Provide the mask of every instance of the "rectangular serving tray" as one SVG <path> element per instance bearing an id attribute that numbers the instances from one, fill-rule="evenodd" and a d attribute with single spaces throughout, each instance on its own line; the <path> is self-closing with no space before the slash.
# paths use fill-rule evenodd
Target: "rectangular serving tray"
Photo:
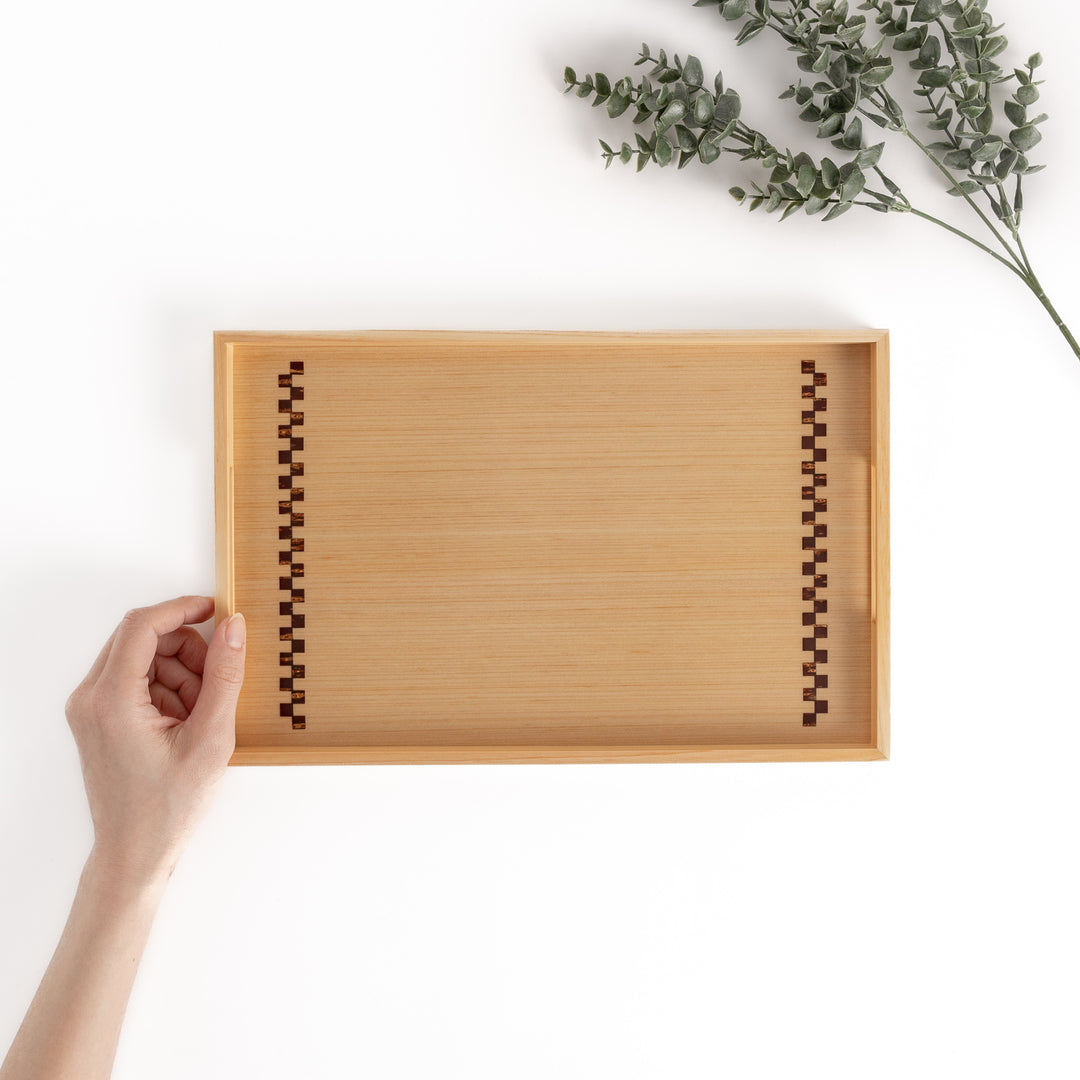
<path id="1" fill-rule="evenodd" d="M 237 715 L 235 764 L 868 760 L 888 755 L 888 334 L 878 330 L 679 333 L 220 332 L 215 335 L 217 614 L 245 613 L 249 630 L 247 669 Z"/>

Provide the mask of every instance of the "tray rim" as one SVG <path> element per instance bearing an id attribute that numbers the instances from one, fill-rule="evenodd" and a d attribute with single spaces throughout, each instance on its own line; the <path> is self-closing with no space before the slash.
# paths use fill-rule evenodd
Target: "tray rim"
<path id="1" fill-rule="evenodd" d="M 539 330 L 493 331 L 472 330 L 214 331 L 214 479 L 216 591 L 215 626 L 235 611 L 234 544 L 233 370 L 235 349 L 247 345 L 286 343 L 301 346 L 361 340 L 385 341 L 422 339 L 456 341 L 549 337 L 714 340 L 729 347 L 744 343 L 787 345 L 866 344 L 871 367 L 871 614 L 871 738 L 867 744 L 812 747 L 794 744 L 611 745 L 573 746 L 559 744 L 488 746 L 283 746 L 237 745 L 229 764 L 569 764 L 573 763 L 851 761 L 884 760 L 890 756 L 889 366 L 889 331 L 884 329 L 847 328 L 839 329 L 626 330 L 612 331 Z"/>

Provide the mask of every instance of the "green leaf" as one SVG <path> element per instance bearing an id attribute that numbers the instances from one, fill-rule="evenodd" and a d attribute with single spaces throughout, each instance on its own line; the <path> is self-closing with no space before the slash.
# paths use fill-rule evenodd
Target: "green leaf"
<path id="1" fill-rule="evenodd" d="M 918 85 L 933 88 L 942 88 L 948 86 L 951 80 L 952 68 L 945 66 L 940 66 L 923 71 L 918 78 Z"/>
<path id="2" fill-rule="evenodd" d="M 610 82 L 607 76 L 602 73 L 596 73 L 595 78 L 595 85 L 597 93 L 603 98 L 607 97 L 611 94 L 612 90 Z"/>
<path id="3" fill-rule="evenodd" d="M 847 24 L 839 28 L 836 32 L 836 36 L 847 45 L 853 45 L 860 38 L 866 27 L 866 17 L 861 15 L 848 20 Z"/>
<path id="4" fill-rule="evenodd" d="M 661 166 L 666 166 L 671 162 L 673 150 L 671 143 L 665 137 L 661 136 L 657 138 L 654 152 L 656 159 Z"/>
<path id="5" fill-rule="evenodd" d="M 828 158 L 823 158 L 821 164 L 821 179 L 826 188 L 831 191 L 835 190 L 840 184 L 840 173 L 838 167 Z"/>
<path id="6" fill-rule="evenodd" d="M 947 129 L 951 124 L 954 114 L 953 110 L 950 108 L 944 111 L 941 115 L 927 122 L 927 127 L 932 130 L 938 131 Z"/>
<path id="7" fill-rule="evenodd" d="M 940 17 L 942 13 L 942 0 L 918 0 L 910 14 L 911 22 L 930 22 Z"/>
<path id="8" fill-rule="evenodd" d="M 822 220 L 827 221 L 833 220 L 849 210 L 852 204 L 849 202 L 840 202 L 833 205 L 832 207 Z"/>
<path id="9" fill-rule="evenodd" d="M 817 176 L 816 170 L 810 165 L 802 164 L 799 169 L 796 184 L 796 188 L 799 194 L 805 198 L 811 193 Z"/>
<path id="10" fill-rule="evenodd" d="M 633 149 L 629 143 L 623 142 L 621 148 L 619 155 L 620 161 L 624 164 L 629 163 L 633 155 Z"/>
<path id="11" fill-rule="evenodd" d="M 1030 105 L 1037 101 L 1040 95 L 1038 89 L 1031 83 L 1018 87 L 1016 91 L 1015 96 L 1018 102 L 1025 106 Z"/>
<path id="12" fill-rule="evenodd" d="M 716 101 L 715 110 L 715 118 L 719 121 L 725 123 L 738 118 L 741 112 L 741 100 L 737 92 L 733 90 L 728 90 L 721 94 Z"/>
<path id="13" fill-rule="evenodd" d="M 988 38 L 983 44 L 979 50 L 978 55 L 979 59 L 987 60 L 1004 52 L 1008 44 L 1007 39 L 1001 35 Z"/>
<path id="14" fill-rule="evenodd" d="M 782 221 L 798 211 L 803 205 L 801 201 L 790 201 L 781 215 L 780 220 Z"/>
<path id="15" fill-rule="evenodd" d="M 614 118 L 623 114 L 629 106 L 631 97 L 621 94 L 616 90 L 607 101 L 606 107 L 609 117 Z"/>
<path id="16" fill-rule="evenodd" d="M 1026 122 L 1026 108 L 1020 103 L 1013 101 L 1004 101 L 1004 110 L 1007 117 L 1012 124 L 1018 126 L 1023 126 Z"/>
<path id="17" fill-rule="evenodd" d="M 564 70 L 564 81 L 572 86 L 577 83 L 577 79 L 576 74 L 573 68 L 567 65 Z"/>
<path id="18" fill-rule="evenodd" d="M 685 152 L 696 153 L 697 145 L 697 140 L 692 131 L 684 125 L 680 124 L 675 127 L 675 132 L 680 150 Z"/>
<path id="19" fill-rule="evenodd" d="M 604 140 L 600 139 L 599 142 L 602 147 L 605 154 L 610 155 L 614 154 L 613 150 Z"/>
<path id="20" fill-rule="evenodd" d="M 715 114 L 715 101 L 712 95 L 707 92 L 703 92 L 696 97 L 694 101 L 693 110 L 694 119 L 698 124 L 703 126 L 709 124 L 712 120 Z"/>
<path id="21" fill-rule="evenodd" d="M 1018 152 L 1006 146 L 1001 152 L 999 160 L 995 167 L 995 174 L 999 180 L 1004 180 L 1010 173 L 1018 158 Z"/>
<path id="22" fill-rule="evenodd" d="M 940 60 L 941 52 L 941 46 L 940 41 L 937 37 L 928 35 L 920 49 L 917 59 L 910 62 L 910 66 L 916 70 L 923 70 L 937 66 Z"/>
<path id="23" fill-rule="evenodd" d="M 803 204 L 805 211 L 807 215 L 813 215 L 821 211 L 827 204 L 827 199 L 815 195 L 811 195 Z"/>
<path id="24" fill-rule="evenodd" d="M 726 20 L 733 21 L 745 16 L 748 4 L 746 0 L 730 0 L 723 5 L 723 16 Z"/>
<path id="25" fill-rule="evenodd" d="M 858 149 L 862 141 L 862 126 L 859 117 L 855 117 L 850 123 L 845 131 L 841 141 L 846 148 L 853 149 Z"/>
<path id="26" fill-rule="evenodd" d="M 684 118 L 688 111 L 686 103 L 679 99 L 674 99 L 655 120 L 655 126 L 658 133 L 665 131 L 670 127 Z"/>
<path id="27" fill-rule="evenodd" d="M 883 141 L 860 151 L 854 158 L 855 164 L 864 169 L 874 167 L 880 159 L 885 145 Z"/>
<path id="28" fill-rule="evenodd" d="M 975 161 L 990 161 L 997 157 L 1003 147 L 1003 140 L 997 136 L 984 136 L 974 141 L 970 147 L 970 152 Z"/>
<path id="29" fill-rule="evenodd" d="M 926 37 L 927 31 L 926 26 L 922 25 L 908 30 L 897 36 L 893 43 L 894 51 L 912 51 L 920 49 Z"/>
<path id="30" fill-rule="evenodd" d="M 755 18 L 745 24 L 736 37 L 736 45 L 742 45 L 757 35 L 765 28 L 767 24 L 766 20 L 759 18 Z"/>
<path id="31" fill-rule="evenodd" d="M 765 209 L 767 213 L 772 213 L 778 208 L 782 199 L 780 191 L 772 190 L 765 205 Z"/>
<path id="32" fill-rule="evenodd" d="M 892 74 L 894 69 L 891 61 L 886 59 L 884 63 L 876 64 L 860 73 L 858 77 L 860 83 L 866 87 L 875 87 L 884 83 Z"/>
<path id="33" fill-rule="evenodd" d="M 968 150 L 962 149 L 954 149 L 946 153 L 943 158 L 944 165 L 952 169 L 965 171 L 972 167 L 973 159 L 972 155 Z"/>
<path id="34" fill-rule="evenodd" d="M 851 202 L 862 192 L 866 183 L 865 175 L 860 168 L 854 166 L 843 180 L 839 189 L 839 196 L 842 202 Z"/>
<path id="35" fill-rule="evenodd" d="M 697 149 L 700 160 L 705 164 L 710 164 L 716 161 L 720 155 L 721 149 L 718 140 L 710 139 L 707 132 L 698 142 Z"/>
<path id="36" fill-rule="evenodd" d="M 1022 152 L 1026 152 L 1042 140 L 1042 135 L 1034 125 L 1028 124 L 1011 131 L 1009 138 L 1012 145 Z"/>
<path id="37" fill-rule="evenodd" d="M 691 88 L 696 88 L 701 86 L 703 82 L 703 71 L 701 63 L 699 59 L 692 55 L 688 55 L 683 66 L 683 79 L 687 86 Z"/>
<path id="38" fill-rule="evenodd" d="M 830 44 L 826 44 L 824 48 L 812 64 L 812 71 L 816 73 L 824 72 L 829 66 L 832 57 Z"/>
<path id="39" fill-rule="evenodd" d="M 1041 53 L 1037 52 L 1028 57 L 1028 66 L 1033 69 L 1034 69 L 1042 65 L 1043 59 Z"/>
<path id="40" fill-rule="evenodd" d="M 746 199 L 746 193 L 741 187 L 733 187 L 729 189 L 729 194 L 740 204 Z"/>
<path id="41" fill-rule="evenodd" d="M 972 180 L 964 180 L 948 190 L 947 194 L 959 197 L 965 195 L 969 195 L 979 190 L 981 185 Z"/>
<path id="42" fill-rule="evenodd" d="M 844 114 L 837 112 L 829 116 L 819 125 L 817 133 L 817 138 L 831 138 L 837 135 L 843 127 L 844 121 Z"/>

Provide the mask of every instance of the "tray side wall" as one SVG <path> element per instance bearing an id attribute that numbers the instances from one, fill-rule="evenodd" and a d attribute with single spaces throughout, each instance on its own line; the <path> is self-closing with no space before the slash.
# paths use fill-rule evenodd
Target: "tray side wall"
<path id="1" fill-rule="evenodd" d="M 214 461 L 216 593 L 215 604 L 215 627 L 232 614 L 234 609 L 234 498 L 233 479 L 234 473 L 233 404 L 233 347 L 229 335 L 218 332 L 214 336 L 214 393 L 215 445 Z"/>
<path id="2" fill-rule="evenodd" d="M 873 580 L 871 584 L 873 602 L 871 624 L 873 665 L 872 676 L 872 722 L 873 744 L 885 759 L 890 755 L 890 523 L 889 500 L 889 335 L 884 332 L 872 348 L 872 373 L 871 392 L 874 412 L 872 428 L 872 465 L 873 469 L 872 496 Z"/>

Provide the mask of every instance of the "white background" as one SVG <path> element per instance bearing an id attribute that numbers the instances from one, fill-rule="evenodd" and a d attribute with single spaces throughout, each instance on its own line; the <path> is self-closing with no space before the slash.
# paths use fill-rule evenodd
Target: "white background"
<path id="1" fill-rule="evenodd" d="M 729 25 L 683 0 L 415 0 L 401 4 L 219 0 L 170 5 L 102 2 L 7 5 L 2 37 L 3 522 L 0 771 L 0 1043 L 12 1037 L 60 933 L 92 832 L 62 704 L 125 609 L 186 592 L 213 593 L 211 332 L 216 329 L 889 327 L 893 336 L 893 760 L 874 764 L 236 768 L 172 880 L 135 986 L 117 1062 L 117 1078 L 239 1077 L 698 1078 L 1076 1076 L 1076 817 L 1080 365 L 1023 285 L 982 253 L 915 218 L 855 211 L 835 222 L 746 215 L 723 192 L 756 174 L 726 155 L 712 168 L 603 170 L 596 139 L 620 140 L 631 127 L 560 93 L 562 68 L 629 72 L 640 42 L 698 56 L 744 94 L 744 117 L 782 144 L 829 152 L 776 96 L 795 71 L 772 35 L 735 50 Z M 1042 49 L 1046 140 L 1031 157 L 1050 166 L 1027 185 L 1026 243 L 1049 294 L 1080 328 L 1075 263 L 1080 82 L 1074 76 L 1072 4 L 994 0 L 1017 62 Z M 914 150 L 892 144 L 883 162 L 916 202 L 967 219 Z"/>

